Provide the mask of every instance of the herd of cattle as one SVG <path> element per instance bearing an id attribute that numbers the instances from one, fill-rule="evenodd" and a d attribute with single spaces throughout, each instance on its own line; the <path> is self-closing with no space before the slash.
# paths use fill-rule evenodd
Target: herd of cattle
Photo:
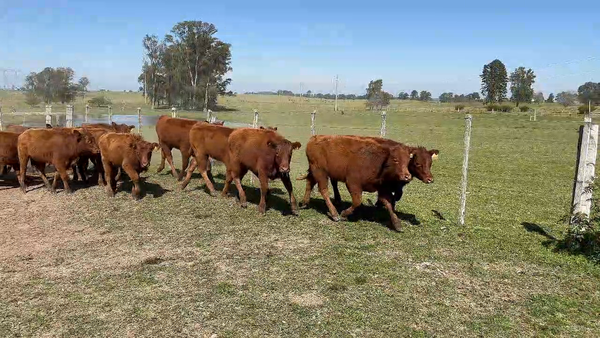
<path id="1" fill-rule="evenodd" d="M 60 177 L 66 192 L 70 192 L 68 170 L 73 170 L 73 180 L 94 181 L 106 186 L 107 193 L 113 197 L 122 171 L 126 173 L 133 183 L 132 196 L 137 199 L 140 195 L 140 174 L 149 168 L 153 151 L 161 150 L 161 162 L 157 172 L 163 171 L 167 160 L 174 177 L 182 181 L 181 190 L 188 185 L 195 170 L 199 171 L 211 195 L 216 196 L 210 162 L 210 157 L 225 164 L 226 172 L 222 195 L 227 197 L 231 182 L 236 186 L 241 207 L 247 207 L 246 196 L 240 181 L 249 170 L 259 178 L 261 197 L 258 207 L 260 213 L 265 213 L 269 180 L 281 179 L 289 195 L 292 214 L 298 214 L 298 204 L 294 195 L 290 173 L 291 153 L 302 146 L 299 142 L 291 142 L 278 133 L 276 127 L 236 129 L 225 127 L 222 122 L 217 123 L 161 116 L 155 126 L 159 143 L 146 142 L 141 136 L 129 133 L 135 127 L 122 124 L 84 124 L 78 128 L 59 128 L 48 125 L 44 128 L 28 128 L 20 126 L 9 126 L 6 131 L 0 132 L 0 175 L 10 167 L 16 172 L 21 189 L 26 192 L 26 175 L 28 163 L 35 168 L 48 189 L 54 193 Z M 378 193 L 377 205 L 386 207 L 390 215 L 392 226 L 400 232 L 401 224 L 394 211 L 396 202 L 400 200 L 404 186 L 415 177 L 426 183 L 432 183 L 431 166 L 439 151 L 409 146 L 392 140 L 374 137 L 331 135 L 311 136 L 305 149 L 309 165 L 308 172 L 297 180 L 306 180 L 306 188 L 301 207 L 307 207 L 311 192 L 316 184 L 325 201 L 332 219 L 338 221 L 349 216 L 360 205 L 363 191 Z M 339 214 L 329 198 L 328 182 L 332 182 L 335 204 L 342 203 L 337 182 L 345 182 L 352 199 L 352 205 Z M 182 170 L 178 173 L 174 165 L 171 150 L 179 149 L 182 155 Z M 57 172 L 51 185 L 44 172 L 47 164 L 53 165 Z M 90 178 L 87 171 L 90 161 L 95 168 Z"/>

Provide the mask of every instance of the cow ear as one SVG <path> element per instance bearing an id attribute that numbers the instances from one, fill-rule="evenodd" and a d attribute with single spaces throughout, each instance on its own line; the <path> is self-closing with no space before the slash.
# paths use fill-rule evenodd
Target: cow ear
<path id="1" fill-rule="evenodd" d="M 132 142 L 131 144 L 130 142 L 130 148 L 134 150 L 138 149 L 137 148 L 137 144 L 136 142 Z"/>
<path id="2" fill-rule="evenodd" d="M 300 149 L 301 147 L 301 143 L 299 142 L 293 142 L 292 145 L 292 149 Z"/>
<path id="3" fill-rule="evenodd" d="M 154 151 L 159 151 L 160 149 L 159 144 L 157 143 L 152 143 L 153 152 Z"/>
<path id="4" fill-rule="evenodd" d="M 431 155 L 433 160 L 437 159 L 438 157 L 439 151 L 440 150 L 434 149 L 430 150 L 429 152 Z"/>
<path id="5" fill-rule="evenodd" d="M 115 127 L 118 125 L 114 122 L 112 122 L 112 126 Z"/>
<path id="6" fill-rule="evenodd" d="M 277 131 L 278 130 L 277 127 L 271 127 L 272 130 Z"/>
<path id="7" fill-rule="evenodd" d="M 266 129 L 262 126 L 260 126 L 259 129 Z"/>
<path id="8" fill-rule="evenodd" d="M 129 126 L 129 131 L 133 130 L 134 128 L 135 130 L 135 126 L 133 125 L 129 125 L 128 128 Z"/>
<path id="9" fill-rule="evenodd" d="M 268 142 L 267 140 L 267 145 L 272 148 L 275 149 L 277 146 L 275 143 L 269 140 Z"/>
<path id="10" fill-rule="evenodd" d="M 82 134 L 77 130 L 72 130 L 72 132 L 77 138 L 78 143 L 80 141 L 81 141 L 82 138 Z"/>
<path id="11" fill-rule="evenodd" d="M 52 127 L 52 125 L 50 124 L 46 124 L 46 128 L 49 129 L 53 128 Z"/>

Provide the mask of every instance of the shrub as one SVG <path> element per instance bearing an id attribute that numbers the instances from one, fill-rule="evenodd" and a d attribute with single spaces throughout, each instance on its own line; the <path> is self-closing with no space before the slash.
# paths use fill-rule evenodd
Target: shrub
<path id="1" fill-rule="evenodd" d="M 102 106 L 106 106 L 112 104 L 111 100 L 107 98 L 104 96 L 98 96 L 88 100 L 88 103 L 92 106 L 100 107 Z"/>
<path id="2" fill-rule="evenodd" d="M 466 106 L 462 104 L 459 104 L 455 105 L 455 110 L 460 111 L 464 109 L 465 107 Z"/>
<path id="3" fill-rule="evenodd" d="M 531 109 L 527 106 L 522 106 L 518 108 L 520 109 L 519 110 L 522 112 L 527 112 Z"/>
<path id="4" fill-rule="evenodd" d="M 585 114 L 589 112 L 590 107 L 587 105 L 582 105 L 578 107 L 578 110 L 579 114 Z M 591 106 L 591 111 L 594 111 L 596 107 L 595 106 Z"/>
<path id="5" fill-rule="evenodd" d="M 500 106 L 495 104 L 490 104 L 486 105 L 487 112 L 488 111 L 496 111 L 496 112 L 500 110 Z"/>
<path id="6" fill-rule="evenodd" d="M 499 108 L 500 111 L 505 112 L 511 112 L 513 108 L 511 105 L 501 105 Z"/>

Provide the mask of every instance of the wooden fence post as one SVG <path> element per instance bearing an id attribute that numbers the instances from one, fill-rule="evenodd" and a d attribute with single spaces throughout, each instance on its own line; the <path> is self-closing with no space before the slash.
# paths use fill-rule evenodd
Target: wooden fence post
<path id="1" fill-rule="evenodd" d="M 574 183 L 572 205 L 572 216 L 580 215 L 588 218 L 590 214 L 592 203 L 592 194 L 595 171 L 595 165 L 597 153 L 598 137 L 598 125 L 593 124 L 589 115 L 584 118 L 584 125 L 580 127 L 580 136 L 578 146 L 577 167 L 576 178 Z M 577 218 L 571 217 L 571 223 Z"/>
<path id="2" fill-rule="evenodd" d="M 73 105 L 67 105 L 66 108 L 66 122 L 65 126 L 69 128 L 72 128 L 73 126 Z"/>
<path id="3" fill-rule="evenodd" d="M 311 114 L 311 135 L 315 135 L 316 133 L 316 128 L 315 124 L 316 114 L 317 111 L 315 109 Z"/>
<path id="4" fill-rule="evenodd" d="M 469 155 L 470 142 L 472 121 L 472 115 L 469 114 L 465 116 L 466 127 L 465 125 L 464 144 L 464 154 L 462 172 L 461 194 L 460 198 L 459 221 L 459 225 L 464 225 L 465 221 L 466 208 L 467 188 L 468 159 Z"/>
<path id="5" fill-rule="evenodd" d="M 110 104 L 108 107 L 108 113 L 109 123 L 112 123 L 112 107 Z"/>
<path id="6" fill-rule="evenodd" d="M 382 120 L 381 122 L 381 126 L 380 135 L 382 138 L 386 136 L 386 111 L 382 111 L 381 116 Z"/>
<path id="7" fill-rule="evenodd" d="M 0 131 L 3 131 L 3 117 L 2 108 L 0 105 Z"/>
<path id="8" fill-rule="evenodd" d="M 256 129 L 257 127 L 258 129 L 258 122 L 259 114 L 257 110 L 255 108 L 254 110 L 254 114 L 252 127 Z M 252 185 L 254 180 L 254 175 L 251 171 L 250 174 L 250 181 Z"/>
<path id="9" fill-rule="evenodd" d="M 85 115 L 84 120 L 86 124 L 88 122 L 88 118 L 89 110 L 90 108 L 88 104 L 86 104 L 85 111 Z"/>
<path id="10" fill-rule="evenodd" d="M 142 124 L 141 107 L 139 107 L 137 108 L 138 122 L 138 134 L 139 134 L 143 133 L 141 132 Z"/>
<path id="11" fill-rule="evenodd" d="M 52 124 L 52 116 L 51 118 L 52 108 L 51 110 L 52 106 L 51 105 L 47 105 L 45 106 L 46 120 L 46 124 Z"/>

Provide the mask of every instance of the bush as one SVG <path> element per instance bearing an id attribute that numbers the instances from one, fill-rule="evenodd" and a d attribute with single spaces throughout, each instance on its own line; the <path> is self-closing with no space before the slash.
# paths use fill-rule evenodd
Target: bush
<path id="1" fill-rule="evenodd" d="M 462 104 L 459 104 L 455 105 L 455 110 L 460 111 L 464 109 L 465 107 L 466 106 Z"/>
<path id="2" fill-rule="evenodd" d="M 522 106 L 518 108 L 520 109 L 519 110 L 522 112 L 527 112 L 531 109 L 527 106 Z"/>
<path id="3" fill-rule="evenodd" d="M 578 107 L 578 110 L 579 114 L 587 114 L 589 111 L 590 107 L 587 105 L 582 105 Z M 591 111 L 593 111 L 597 108 L 595 106 L 591 106 Z"/>
<path id="4" fill-rule="evenodd" d="M 487 112 L 488 111 L 500 111 L 500 106 L 495 104 L 490 104 L 486 105 Z"/>
<path id="5" fill-rule="evenodd" d="M 501 105 L 499 108 L 500 111 L 505 112 L 511 112 L 513 108 L 511 105 Z"/>
<path id="6" fill-rule="evenodd" d="M 92 106 L 100 107 L 102 106 L 106 106 L 112 104 L 111 100 L 107 98 L 104 96 L 98 96 L 88 100 L 88 103 Z"/>

